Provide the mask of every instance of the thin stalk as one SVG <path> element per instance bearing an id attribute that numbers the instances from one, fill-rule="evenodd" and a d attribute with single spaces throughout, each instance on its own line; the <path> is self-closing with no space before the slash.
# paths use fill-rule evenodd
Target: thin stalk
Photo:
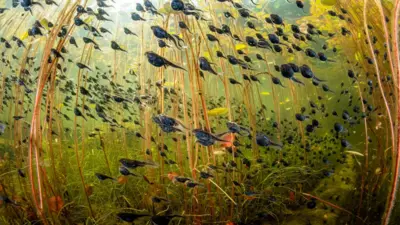
<path id="1" fill-rule="evenodd" d="M 322 199 L 316 196 L 312 195 L 308 193 L 300 193 L 303 195 L 310 198 L 313 198 L 321 202 L 334 208 L 344 212 L 350 215 L 354 216 L 360 220 L 363 221 L 361 217 L 358 216 L 353 214 L 352 212 L 341 207 L 337 205 Z"/>
<path id="2" fill-rule="evenodd" d="M 78 145 L 77 123 L 77 117 L 75 114 L 74 119 L 74 137 L 75 145 L 74 149 L 77 163 L 78 170 L 83 189 L 88 205 L 91 217 L 95 218 L 94 217 L 94 216 L 89 197 L 85 187 L 85 182 L 84 178 L 81 164 L 81 160 L 79 156 Z M 80 83 L 82 71 L 80 68 L 78 71 L 76 98 L 75 101 L 75 106 L 76 108 L 78 104 L 79 92 Z M 81 61 L 82 61 L 84 50 L 81 57 Z M 93 47 L 91 46 L 88 48 L 90 49 Z M 82 155 L 84 154 L 83 152 Z"/>
<path id="3" fill-rule="evenodd" d="M 385 214 L 384 219 L 382 224 L 386 225 L 389 223 L 390 217 L 392 212 L 397 191 L 398 187 L 398 176 L 399 170 L 398 172 L 400 162 L 399 153 L 396 157 L 395 140 L 395 135 L 394 131 L 392 118 L 389 106 L 385 96 L 383 88 L 381 82 L 380 73 L 376 59 L 371 41 L 370 35 L 368 31 L 367 20 L 367 6 L 368 0 L 364 0 L 363 16 L 364 20 L 364 29 L 365 29 L 369 47 L 372 56 L 378 83 L 379 87 L 385 106 L 388 117 L 391 135 L 392 147 L 392 160 L 394 164 L 393 177 L 393 182 L 390 193 L 388 197 L 388 203 Z M 399 2 L 397 0 L 396 9 L 397 9 Z M 398 20 L 396 17 L 395 24 Z M 398 120 L 400 117 L 400 115 L 398 115 Z M 397 33 L 394 34 L 397 36 Z M 397 23 L 396 26 L 397 28 Z M 400 132 L 400 128 L 399 129 Z"/>
<path id="4" fill-rule="evenodd" d="M 392 153 L 393 157 L 397 149 L 397 156 L 392 158 L 394 164 L 393 173 L 393 182 L 388 199 L 385 213 L 384 218 L 382 224 L 387 225 L 389 224 L 391 215 L 395 204 L 396 195 L 397 195 L 399 179 L 398 179 L 400 160 L 400 153 L 398 152 L 400 148 L 400 127 L 397 125 L 397 148 L 395 151 L 393 127 L 393 123 L 389 120 L 392 134 Z M 400 91 L 399 87 L 400 81 L 399 58 L 399 51 L 398 47 L 399 43 L 398 38 L 398 26 L 400 10 L 400 1 L 396 0 L 394 12 L 394 18 L 392 26 L 392 43 L 394 54 L 394 58 L 396 61 L 394 64 L 398 85 L 397 84 L 397 93 L 400 97 Z M 400 122 L 400 108 L 397 104 L 397 122 Z M 366 0 L 364 0 L 364 10 L 366 10 Z M 380 85 L 380 79 L 378 76 L 378 81 Z M 366 17 L 366 15 L 363 16 Z"/>

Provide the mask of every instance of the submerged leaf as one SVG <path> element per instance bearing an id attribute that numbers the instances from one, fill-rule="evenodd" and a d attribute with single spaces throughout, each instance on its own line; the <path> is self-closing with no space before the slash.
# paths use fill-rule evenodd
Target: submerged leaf
<path id="1" fill-rule="evenodd" d="M 242 50 L 248 47 L 246 46 L 248 45 L 241 43 L 240 43 L 236 45 L 235 48 L 237 50 Z"/>
<path id="2" fill-rule="evenodd" d="M 215 108 L 211 110 L 208 111 L 208 115 L 211 116 L 217 116 L 224 115 L 228 113 L 228 109 L 226 108 L 220 107 L 222 108 Z"/>
<path id="3" fill-rule="evenodd" d="M 347 153 L 358 156 L 362 156 L 363 158 L 364 155 L 358 152 L 354 151 L 344 151 Z"/>
<path id="4" fill-rule="evenodd" d="M 222 150 L 218 149 L 220 150 L 214 150 L 213 153 L 215 155 L 222 155 L 226 154 L 226 152 Z"/>
<path id="5" fill-rule="evenodd" d="M 203 55 L 203 57 L 208 58 L 206 59 L 211 60 L 211 57 L 209 52 L 204 52 Z"/>
<path id="6" fill-rule="evenodd" d="M 50 198 L 48 202 L 49 209 L 54 212 L 59 212 L 62 208 L 64 204 L 62 198 L 59 196 L 54 196 Z"/>
<path id="7" fill-rule="evenodd" d="M 93 193 L 93 185 L 85 185 L 85 191 L 88 196 L 91 196 Z"/>
<path id="8" fill-rule="evenodd" d="M 268 96 L 271 94 L 268 92 L 261 92 L 261 95 Z"/>
<path id="9" fill-rule="evenodd" d="M 123 184 L 127 183 L 128 178 L 126 177 L 128 176 L 122 176 L 118 177 L 117 183 L 118 182 L 119 184 Z"/>
<path id="10" fill-rule="evenodd" d="M 91 16 L 87 18 L 83 21 L 87 24 L 89 24 L 93 19 L 93 17 Z"/>
<path id="11" fill-rule="evenodd" d="M 228 133 L 221 137 L 221 139 L 226 141 L 228 142 L 225 142 L 221 143 L 221 147 L 229 148 L 233 146 L 233 142 L 235 138 L 234 134 L 230 133 Z M 214 153 L 215 155 L 215 152 Z"/>
<path id="12" fill-rule="evenodd" d="M 49 28 L 48 24 L 48 20 L 45 18 L 43 18 L 40 22 L 40 24 L 48 30 Z"/>
<path id="13" fill-rule="evenodd" d="M 321 4 L 325 5 L 326 6 L 332 6 L 336 4 L 337 0 L 321 0 Z"/>
<path id="14" fill-rule="evenodd" d="M 164 4 L 158 11 L 159 13 L 164 14 L 172 13 L 176 13 L 176 11 L 174 11 L 171 7 L 169 2 L 165 3 Z"/>
<path id="15" fill-rule="evenodd" d="M 29 35 L 27 30 L 25 33 L 24 33 L 20 36 L 20 40 L 25 40 Z"/>

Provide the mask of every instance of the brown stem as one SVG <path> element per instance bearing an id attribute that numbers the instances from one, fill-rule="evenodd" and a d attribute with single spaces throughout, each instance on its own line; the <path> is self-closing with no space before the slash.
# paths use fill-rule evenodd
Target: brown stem
<path id="1" fill-rule="evenodd" d="M 385 213 L 384 218 L 382 224 L 387 225 L 389 224 L 391 215 L 394 207 L 398 188 L 399 179 L 398 179 L 400 160 L 400 155 L 398 151 L 400 148 L 400 136 L 398 136 L 397 141 L 397 149 L 395 149 L 394 140 L 394 135 L 392 132 L 392 149 L 393 155 L 392 159 L 394 164 L 393 169 L 393 183 L 391 186 L 390 194 L 389 194 Z M 398 84 L 397 85 L 397 95 L 400 96 L 400 91 L 399 87 L 400 82 L 399 57 L 399 53 L 398 44 L 399 46 L 398 37 L 398 27 L 400 8 L 400 1 L 396 0 L 395 8 L 393 13 L 394 17 L 392 31 L 392 45 L 394 53 L 394 57 L 395 61 L 394 66 L 396 74 L 393 76 L 396 76 Z M 400 108 L 397 104 L 397 122 L 400 122 Z M 397 134 L 400 135 L 400 127 L 397 125 Z M 391 130 L 393 130 L 393 125 L 394 124 L 390 123 Z M 364 3 L 364 10 L 366 10 L 366 3 Z M 378 76 L 378 80 L 380 83 L 380 79 Z M 397 154 L 395 155 L 396 150 L 397 150 Z"/>

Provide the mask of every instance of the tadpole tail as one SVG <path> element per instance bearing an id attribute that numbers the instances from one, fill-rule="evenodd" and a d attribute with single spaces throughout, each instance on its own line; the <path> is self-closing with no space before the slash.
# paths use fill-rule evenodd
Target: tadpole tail
<path id="1" fill-rule="evenodd" d="M 164 16 L 158 12 L 156 8 L 152 7 L 154 8 L 149 11 L 154 15 L 154 14 L 158 16 L 161 16 L 164 20 Z"/>
<path id="2" fill-rule="evenodd" d="M 258 18 L 254 16 L 250 15 L 249 17 L 250 17 L 254 19 L 258 20 Z M 253 1 L 252 3 L 254 4 Z M 255 5 L 257 5 L 256 3 Z"/>
<path id="3" fill-rule="evenodd" d="M 320 79 L 315 76 L 312 78 L 319 82 L 325 82 L 327 80 L 324 80 Z"/>
<path id="4" fill-rule="evenodd" d="M 284 43 L 280 43 L 278 44 L 283 45 L 289 48 L 290 46 Z"/>
<path id="5" fill-rule="evenodd" d="M 227 132 L 223 132 L 215 135 L 215 136 L 220 137 L 224 136 L 226 134 L 233 133 L 229 131 L 225 131 Z"/>
<path id="6" fill-rule="evenodd" d="M 210 67 L 209 72 L 210 72 L 215 75 L 218 75 L 213 68 Z"/>
<path id="7" fill-rule="evenodd" d="M 240 135 L 245 136 L 249 136 L 251 133 L 251 131 L 247 128 L 243 126 L 240 126 L 241 130 L 245 130 L 244 131 L 246 134 L 239 133 Z"/>
<path id="8" fill-rule="evenodd" d="M 167 60 L 165 60 L 168 66 L 171 66 L 178 69 L 183 69 L 181 70 L 188 71 L 186 69 L 175 64 Z"/>
<path id="9" fill-rule="evenodd" d="M 91 71 L 93 70 L 89 67 L 85 65 L 84 68 L 89 69 L 87 70 Z"/>
<path id="10" fill-rule="evenodd" d="M 32 0 L 32 5 L 38 5 L 43 9 L 44 9 L 43 5 L 39 2 L 33 2 Z"/>
<path id="11" fill-rule="evenodd" d="M 272 146 L 280 148 L 280 149 L 284 147 L 282 146 L 284 145 L 276 143 L 271 141 L 270 144 Z"/>
<path id="12" fill-rule="evenodd" d="M 294 77 L 290 78 L 295 82 L 300 84 L 305 85 L 303 82 Z"/>
<path id="13" fill-rule="evenodd" d="M 259 4 L 257 4 L 254 2 L 253 1 L 253 0 L 250 0 L 252 4 L 257 5 Z"/>
<path id="14" fill-rule="evenodd" d="M 180 48 L 184 47 L 183 46 L 181 43 L 181 41 L 184 45 L 185 43 L 183 39 L 182 39 L 177 35 L 173 35 L 176 39 L 178 42 L 177 42 Z"/>
<path id="15" fill-rule="evenodd" d="M 179 44 L 178 45 L 177 41 L 174 36 L 173 36 L 169 34 L 168 35 L 168 40 L 173 41 L 173 42 L 176 48 L 177 47 L 179 50 L 181 48 Z"/>
<path id="16" fill-rule="evenodd" d="M 144 164 L 147 166 L 149 166 L 153 168 L 158 168 L 159 166 L 157 163 L 149 160 L 145 161 L 144 160 Z"/>

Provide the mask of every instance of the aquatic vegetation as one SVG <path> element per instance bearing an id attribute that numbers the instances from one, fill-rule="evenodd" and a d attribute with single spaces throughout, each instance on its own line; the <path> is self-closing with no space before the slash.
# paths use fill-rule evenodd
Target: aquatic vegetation
<path id="1" fill-rule="evenodd" d="M 359 0 L 227 1 L 168 1 L 86 0 L 72 1 L 16 0 L 0 4 L 0 206 L 0 224 L 237 224 L 395 224 L 400 208 L 396 202 L 399 186 L 400 146 L 398 129 L 400 114 L 398 85 L 400 80 L 398 26 L 400 1 Z"/>

